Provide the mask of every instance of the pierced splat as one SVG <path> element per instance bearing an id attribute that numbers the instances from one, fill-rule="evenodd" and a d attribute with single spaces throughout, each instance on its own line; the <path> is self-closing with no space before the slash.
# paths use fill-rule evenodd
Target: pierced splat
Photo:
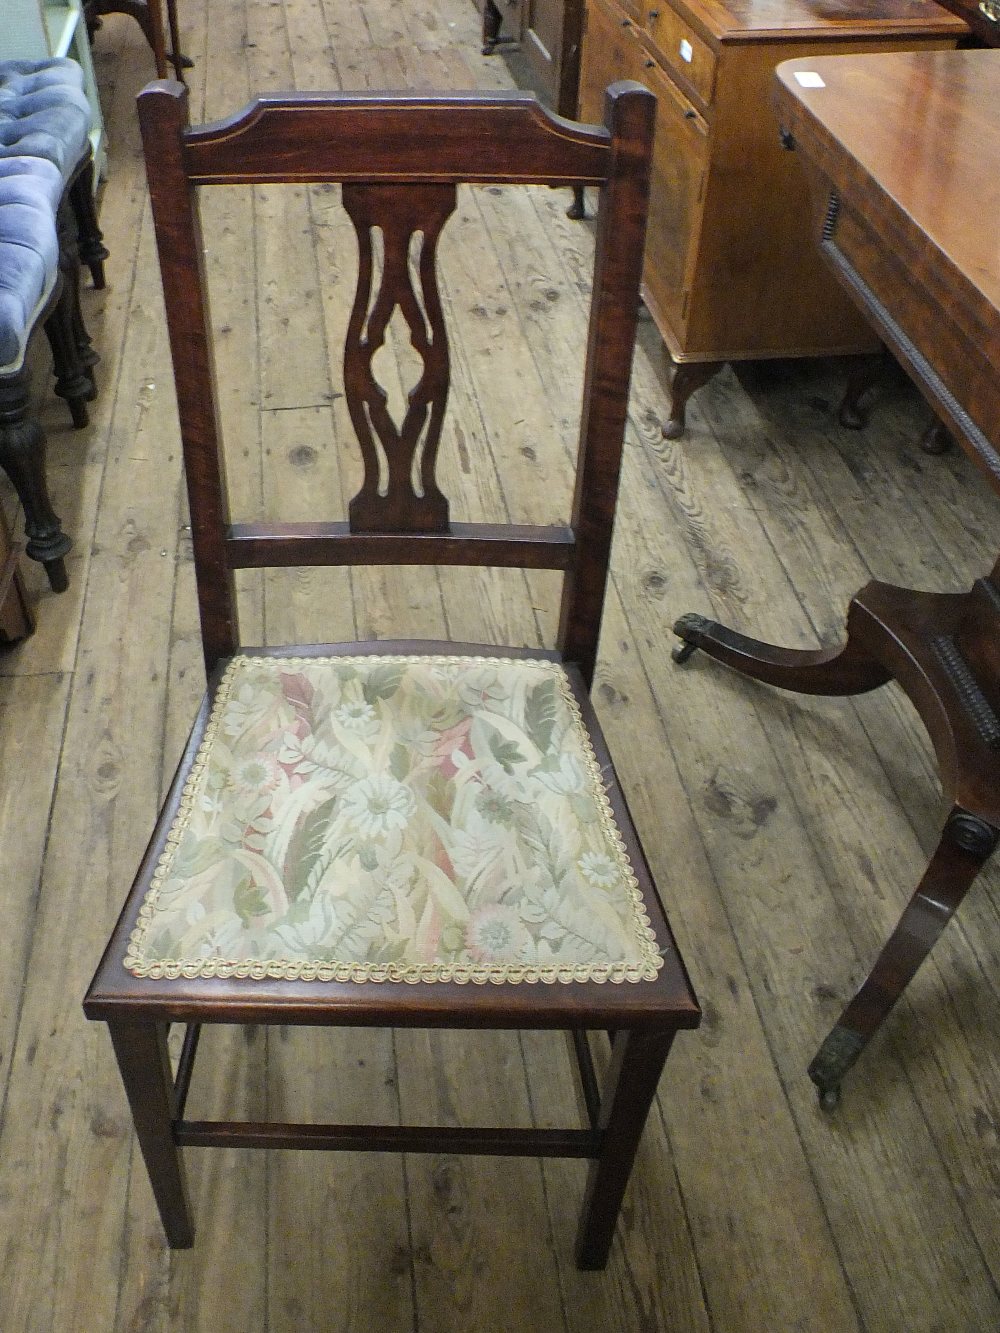
<path id="1" fill-rule="evenodd" d="M 344 363 L 346 398 L 364 464 L 364 483 L 349 505 L 351 531 L 443 533 L 448 530 L 448 501 L 436 484 L 435 465 L 449 386 L 449 356 L 437 285 L 435 261 L 438 236 L 456 204 L 455 185 L 433 184 L 410 186 L 344 184 L 342 201 L 356 229 L 359 245 L 358 287 L 347 333 Z M 389 411 L 387 394 L 374 375 L 373 360 L 385 342 L 387 329 L 397 309 L 408 327 L 412 346 L 422 362 L 422 373 L 407 397 L 406 412 L 398 428 Z M 381 283 L 375 290 L 375 229 L 381 234 L 383 255 Z"/>

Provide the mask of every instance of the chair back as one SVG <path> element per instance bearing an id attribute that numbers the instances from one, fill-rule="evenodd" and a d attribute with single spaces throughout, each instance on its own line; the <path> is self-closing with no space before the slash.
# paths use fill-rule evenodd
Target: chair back
<path id="1" fill-rule="evenodd" d="M 159 81 L 139 95 L 139 109 L 178 400 L 204 650 L 208 670 L 239 647 L 234 571 L 247 568 L 361 564 L 476 565 L 562 570 L 564 578 L 556 649 L 592 680 L 607 576 L 626 416 L 642 265 L 655 99 L 642 85 L 621 82 L 607 91 L 604 126 L 581 126 L 549 114 L 532 94 L 304 93 L 260 97 L 231 119 L 199 127 L 189 126 L 187 88 Z M 439 237 L 455 207 L 458 183 L 599 187 L 600 197 L 575 484 L 570 515 L 564 526 L 456 522 L 438 483 L 436 465 L 449 388 L 449 353 L 436 270 Z M 340 183 L 343 203 L 358 237 L 358 281 L 344 349 L 344 393 L 363 462 L 363 483 L 349 505 L 347 519 L 305 523 L 245 522 L 230 513 L 221 446 L 198 189 L 219 184 L 279 183 Z M 398 311 L 422 367 L 398 425 L 372 364 Z"/>

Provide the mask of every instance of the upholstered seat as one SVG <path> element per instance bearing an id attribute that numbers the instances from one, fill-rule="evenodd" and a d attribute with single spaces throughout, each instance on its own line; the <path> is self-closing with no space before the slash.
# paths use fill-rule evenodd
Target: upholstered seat
<path id="1" fill-rule="evenodd" d="M 63 190 L 63 180 L 57 167 L 47 160 L 21 156 L 0 158 L 0 375 L 18 370 L 22 364 L 29 336 L 48 302 L 58 277 L 59 263 L 56 216 Z"/>
<path id="2" fill-rule="evenodd" d="M 134 931 L 124 965 L 139 977 L 263 976 L 303 980 L 513 983 L 538 981 L 623 982 L 654 978 L 662 960 L 565 666 L 550 660 L 376 653 L 369 656 L 293 657 L 239 656 L 231 662 L 214 697 L 212 715 Z"/>
<path id="3" fill-rule="evenodd" d="M 90 107 L 83 89 L 83 74 L 80 66 L 73 60 L 52 58 L 40 61 L 15 60 L 0 62 L 0 157 L 29 155 L 53 162 L 67 182 L 87 147 L 91 121 Z"/>
<path id="4" fill-rule="evenodd" d="M 90 151 L 91 110 L 84 90 L 82 69 L 76 61 L 66 58 L 49 58 L 42 60 L 10 60 L 0 62 L 0 158 L 30 156 L 52 162 L 60 172 L 73 209 L 79 235 L 80 258 L 89 268 L 96 288 L 105 286 L 104 261 L 107 257 L 93 202 L 93 173 Z"/>
<path id="5" fill-rule="evenodd" d="M 51 344 L 56 375 L 55 393 L 67 400 L 75 427 L 87 425 L 87 403 L 96 393 L 93 369 L 98 359 L 86 330 L 79 305 L 80 257 L 90 266 L 96 286 L 104 286 L 104 248 L 94 206 L 89 104 L 83 91 L 81 68 L 70 59 L 0 61 L 0 464 L 10 477 L 24 507 L 28 554 L 44 564 L 54 591 L 67 587 L 64 556 L 71 545 L 49 500 L 45 475 L 45 436 L 32 414 L 26 355 L 34 331 L 43 324 Z"/>

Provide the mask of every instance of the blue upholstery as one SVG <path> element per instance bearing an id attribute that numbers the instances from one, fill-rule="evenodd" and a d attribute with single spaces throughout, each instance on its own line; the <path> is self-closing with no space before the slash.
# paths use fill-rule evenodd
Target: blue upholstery
<path id="1" fill-rule="evenodd" d="M 31 156 L 47 160 L 58 168 L 65 183 L 86 151 L 91 121 L 90 107 L 83 89 L 83 77 L 81 67 L 71 59 L 50 59 L 42 61 L 14 60 L 0 62 L 0 158 Z"/>
<path id="2" fill-rule="evenodd" d="M 9 373 L 20 368 L 30 331 L 56 280 L 59 259 L 56 225 L 56 214 L 63 189 L 63 178 L 56 166 L 48 160 L 28 157 L 0 158 L 0 373 Z"/>

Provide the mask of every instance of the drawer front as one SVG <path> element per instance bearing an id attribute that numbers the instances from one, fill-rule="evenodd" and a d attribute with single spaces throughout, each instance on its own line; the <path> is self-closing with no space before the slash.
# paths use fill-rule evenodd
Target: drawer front
<path id="1" fill-rule="evenodd" d="M 716 53 L 665 0 L 646 0 L 645 29 L 650 41 L 665 65 L 677 73 L 692 89 L 706 106 L 710 105 L 713 97 L 716 65 Z"/>
<path id="2" fill-rule="evenodd" d="M 687 328 L 691 273 L 699 239 L 710 150 L 710 129 L 704 120 L 664 73 L 655 68 L 644 70 L 643 79 L 658 98 L 649 219 L 644 270 L 644 297 L 658 324 L 670 326 L 679 341 Z"/>
<path id="3" fill-rule="evenodd" d="M 609 84 L 626 78 L 649 83 L 642 77 L 646 54 L 638 38 L 639 25 L 623 11 L 620 5 L 612 5 L 603 0 L 587 0 L 579 92 L 579 118 L 590 123 L 603 123 L 605 89 Z"/>

